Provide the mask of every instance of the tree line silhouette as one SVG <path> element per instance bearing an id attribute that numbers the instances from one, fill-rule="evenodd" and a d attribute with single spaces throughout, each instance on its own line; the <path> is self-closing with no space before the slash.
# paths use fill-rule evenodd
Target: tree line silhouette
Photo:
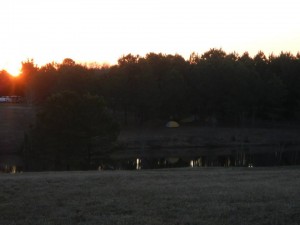
<path id="1" fill-rule="evenodd" d="M 75 63 L 73 59 L 67 58 L 61 63 L 51 63 L 38 67 L 33 60 L 28 60 L 22 63 L 22 71 L 19 77 L 14 78 L 4 71 L 0 72 L 0 96 L 7 95 L 17 95 L 24 96 L 27 102 L 31 104 L 41 105 L 52 94 L 64 91 L 71 91 L 81 95 L 88 94 L 102 96 L 111 111 L 122 115 L 123 121 L 126 122 L 130 116 L 140 123 L 157 119 L 166 119 L 173 118 L 179 120 L 192 115 L 199 120 L 206 118 L 215 118 L 219 121 L 234 123 L 239 123 L 246 120 L 250 121 L 263 120 L 295 120 L 300 118 L 300 57 L 299 53 L 295 56 L 290 53 L 283 52 L 277 56 L 273 55 L 266 57 L 263 52 L 259 52 L 252 58 L 247 52 L 241 55 L 234 53 L 228 54 L 221 49 L 211 49 L 201 55 L 193 52 L 187 61 L 180 54 L 173 55 L 150 53 L 143 56 L 129 54 L 118 59 L 117 65 L 107 66 L 97 66 L 91 67 Z"/>

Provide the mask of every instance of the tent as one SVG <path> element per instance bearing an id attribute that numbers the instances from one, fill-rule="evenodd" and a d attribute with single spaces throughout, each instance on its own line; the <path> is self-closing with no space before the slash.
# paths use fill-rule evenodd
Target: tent
<path id="1" fill-rule="evenodd" d="M 168 123 L 167 121 L 166 127 L 171 128 L 176 128 L 180 126 L 178 122 L 174 121 L 169 121 Z"/>

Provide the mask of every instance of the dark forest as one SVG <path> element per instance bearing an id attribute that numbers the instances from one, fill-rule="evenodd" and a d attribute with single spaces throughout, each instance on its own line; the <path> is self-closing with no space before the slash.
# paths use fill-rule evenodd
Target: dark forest
<path id="1" fill-rule="evenodd" d="M 119 58 L 117 65 L 109 66 L 98 65 L 88 66 L 76 63 L 72 58 L 65 58 L 62 63 L 51 63 L 38 67 L 32 59 L 22 62 L 21 74 L 17 77 L 13 77 L 3 70 L 0 75 L 0 96 L 22 96 L 22 101 L 27 105 L 35 106 L 37 114 L 35 123 L 25 134 L 21 153 L 28 170 L 65 169 L 85 169 L 96 168 L 112 149 L 116 148 L 115 144 L 121 127 L 132 126 L 147 126 L 157 123 L 162 124 L 169 120 L 193 122 L 191 125 L 203 125 L 226 127 L 261 127 L 267 124 L 294 124 L 299 122 L 300 116 L 300 55 L 295 56 L 289 53 L 282 53 L 278 56 L 271 55 L 267 58 L 262 51 L 252 58 L 247 52 L 240 56 L 235 53 L 228 54 L 221 49 L 212 49 L 201 55 L 191 53 L 189 60 L 185 60 L 182 56 L 150 53 L 143 57 L 130 54 Z"/>
<path id="2" fill-rule="evenodd" d="M 193 115 L 197 119 L 210 118 L 215 117 L 219 122 L 230 123 L 239 123 L 243 121 L 272 120 L 299 120 L 300 116 L 300 55 L 295 56 L 289 53 L 282 53 L 277 56 L 266 57 L 262 51 L 252 58 L 247 52 L 240 56 L 235 53 L 228 54 L 221 49 L 212 49 L 201 55 L 192 53 L 188 61 L 179 55 L 170 55 L 150 53 L 143 57 L 129 54 L 118 59 L 118 65 L 108 66 L 97 66 L 90 67 L 76 63 L 73 59 L 67 58 L 61 63 L 52 63 L 39 67 L 35 65 L 34 60 L 28 60 L 22 63 L 22 70 L 19 77 L 13 78 L 3 70 L 0 75 L 0 96 L 11 95 L 23 96 L 26 102 L 31 104 L 40 105 L 52 94 L 68 90 L 82 95 L 87 93 L 103 97 L 108 107 L 114 112 L 122 113 L 124 122 L 126 122 L 128 115 L 132 115 L 140 123 L 151 120 L 172 118 L 177 120 Z"/>

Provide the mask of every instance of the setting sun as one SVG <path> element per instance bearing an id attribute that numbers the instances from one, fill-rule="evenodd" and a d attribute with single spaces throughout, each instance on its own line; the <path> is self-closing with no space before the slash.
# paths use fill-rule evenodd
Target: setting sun
<path id="1" fill-rule="evenodd" d="M 254 0 L 250 1 L 230 0 L 0 0 L 0 214 L 0 225 L 67 224 L 122 224 L 175 225 L 199 224 L 222 225 L 279 224 L 300 225 L 300 0 Z"/>
<path id="2" fill-rule="evenodd" d="M 3 69 L 9 73 L 11 75 L 15 77 L 19 76 L 20 74 L 20 66 L 18 65 L 5 65 Z"/>
<path id="3" fill-rule="evenodd" d="M 20 75 L 20 69 L 13 68 L 10 68 L 6 69 L 7 72 L 14 77 L 16 77 Z"/>

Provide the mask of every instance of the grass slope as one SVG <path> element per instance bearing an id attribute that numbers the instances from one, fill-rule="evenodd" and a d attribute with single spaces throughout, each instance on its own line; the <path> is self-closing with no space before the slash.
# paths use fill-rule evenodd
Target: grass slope
<path id="1" fill-rule="evenodd" d="M 0 174 L 0 224 L 7 225 L 44 225 L 105 224 L 109 225 L 126 224 L 173 225 L 177 224 L 230 225 L 251 225 L 255 224 L 278 225 L 282 224 L 295 225 L 300 225 L 300 167 L 290 167 L 288 168 L 231 168 L 227 169 L 221 168 L 210 168 L 134 171 L 74 172 L 6 174 Z"/>
<path id="2" fill-rule="evenodd" d="M 34 108 L 25 104 L 1 103 L 0 106 L 0 154 L 13 154 L 20 150 L 20 146 L 21 146 L 24 139 L 24 133 L 29 130 L 29 125 L 33 123 L 34 119 Z"/>

